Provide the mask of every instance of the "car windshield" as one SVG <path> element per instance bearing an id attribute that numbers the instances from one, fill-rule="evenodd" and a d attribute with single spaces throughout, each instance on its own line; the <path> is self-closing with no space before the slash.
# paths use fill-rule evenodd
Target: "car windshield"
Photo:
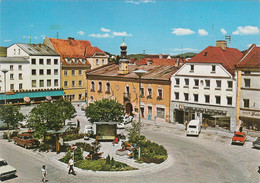
<path id="1" fill-rule="evenodd" d="M 2 161 L 0 161 L 0 166 L 3 166 L 8 165 L 6 161 L 4 160 Z"/>
<path id="2" fill-rule="evenodd" d="M 243 135 L 237 134 L 235 134 L 235 137 L 243 137 Z"/>
<path id="3" fill-rule="evenodd" d="M 189 125 L 189 128 L 196 128 L 196 125 Z"/>

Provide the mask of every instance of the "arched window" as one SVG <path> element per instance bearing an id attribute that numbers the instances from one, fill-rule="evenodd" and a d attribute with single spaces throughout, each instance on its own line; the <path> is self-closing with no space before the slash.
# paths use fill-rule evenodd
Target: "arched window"
<path id="1" fill-rule="evenodd" d="M 95 91 L 95 84 L 93 80 L 91 83 L 91 91 Z"/>
<path id="2" fill-rule="evenodd" d="M 110 83 L 106 83 L 106 93 L 109 94 L 110 94 L 111 86 L 110 88 Z"/>
<path id="3" fill-rule="evenodd" d="M 102 82 L 99 82 L 98 87 L 99 85 L 98 89 L 98 92 L 102 92 Z"/>

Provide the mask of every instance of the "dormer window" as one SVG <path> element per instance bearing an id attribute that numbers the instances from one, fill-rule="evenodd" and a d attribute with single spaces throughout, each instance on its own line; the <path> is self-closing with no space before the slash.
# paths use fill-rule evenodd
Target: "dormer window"
<path id="1" fill-rule="evenodd" d="M 190 72 L 194 72 L 194 65 L 190 65 Z"/>
<path id="2" fill-rule="evenodd" d="M 82 64 L 85 64 L 86 63 L 86 59 L 82 59 Z"/>
<path id="3" fill-rule="evenodd" d="M 14 49 L 14 55 L 16 55 L 16 49 Z"/>
<path id="4" fill-rule="evenodd" d="M 78 60 L 79 59 L 75 58 L 74 63 L 77 64 L 78 64 Z"/>
<path id="5" fill-rule="evenodd" d="M 68 58 L 66 60 L 68 64 L 71 64 L 71 60 L 72 59 Z"/>

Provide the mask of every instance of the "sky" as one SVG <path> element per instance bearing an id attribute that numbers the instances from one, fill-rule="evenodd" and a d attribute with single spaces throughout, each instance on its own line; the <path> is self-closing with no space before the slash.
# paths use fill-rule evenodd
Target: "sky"
<path id="1" fill-rule="evenodd" d="M 224 40 L 226 35 L 231 35 L 231 43 L 229 47 L 236 48 L 242 51 L 247 49 L 252 44 L 260 45 L 260 1 L 190 1 L 128 0 L 86 1 L 88 0 L 20 0 L 0 0 L 0 46 L 8 47 L 15 43 L 30 43 L 30 37 L 33 44 L 43 43 L 45 37 L 56 38 L 58 33 L 58 39 L 66 39 L 72 37 L 78 40 L 89 40 L 92 45 L 113 54 L 120 54 L 120 45 L 124 37 L 127 47 L 128 54 L 140 53 L 153 54 L 169 54 L 174 55 L 187 52 L 193 52 L 197 53 L 209 46 L 216 46 L 216 40 Z"/>

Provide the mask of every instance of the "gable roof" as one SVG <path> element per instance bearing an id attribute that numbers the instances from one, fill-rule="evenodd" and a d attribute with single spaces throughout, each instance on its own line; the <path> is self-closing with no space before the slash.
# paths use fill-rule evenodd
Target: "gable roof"
<path id="1" fill-rule="evenodd" d="M 143 59 L 136 60 L 134 63 L 137 65 L 147 65 L 149 61 L 152 61 L 152 64 L 150 65 L 173 65 L 177 64 L 178 60 L 180 62 L 184 62 L 184 60 L 177 58 L 168 59 L 166 58 L 141 58 Z"/>
<path id="2" fill-rule="evenodd" d="M 190 63 L 217 63 L 222 64 L 223 67 L 229 72 L 233 75 L 234 75 L 235 71 L 235 66 L 239 61 L 243 55 L 243 53 L 239 51 L 240 50 L 234 48 L 230 48 L 226 47 L 225 50 L 224 50 L 219 47 L 217 47 L 209 46 L 198 54 L 196 55 L 187 62 Z"/>
<path id="3" fill-rule="evenodd" d="M 16 45 L 18 46 L 29 55 L 32 56 L 59 56 L 59 54 L 47 46 L 46 45 L 38 44 L 29 44 L 17 43 Z"/>
<path id="4" fill-rule="evenodd" d="M 260 68 L 260 47 L 258 47 L 254 44 L 253 43 L 250 47 L 245 53 L 243 57 L 239 62 L 237 65 L 238 68 L 256 68 L 256 67 Z"/>

